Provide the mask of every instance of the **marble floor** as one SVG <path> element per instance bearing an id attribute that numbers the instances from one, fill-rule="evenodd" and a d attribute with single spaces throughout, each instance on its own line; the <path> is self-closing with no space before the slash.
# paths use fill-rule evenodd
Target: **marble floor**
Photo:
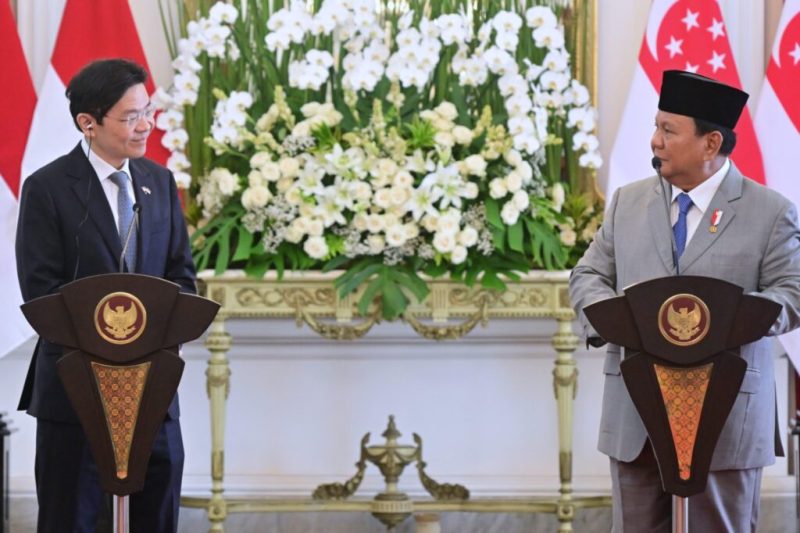
<path id="1" fill-rule="evenodd" d="M 294 513 L 262 514 L 244 513 L 230 516 L 226 522 L 226 531 L 232 533 L 382 533 L 386 531 L 378 521 L 365 513 Z M 541 533 L 557 531 L 557 521 L 553 515 L 461 513 L 446 513 L 441 516 L 441 533 Z M 761 516 L 758 533 L 791 533 L 800 531 L 793 499 L 771 497 L 762 500 Z M 10 508 L 11 520 L 10 533 L 35 533 L 36 504 L 33 498 L 12 498 Z M 576 533 L 609 532 L 611 523 L 610 508 L 580 510 L 574 525 Z M 200 533 L 208 530 L 205 511 L 193 509 L 182 509 L 178 533 Z M 394 533 L 414 533 L 416 529 L 413 520 L 408 520 L 395 529 Z"/>

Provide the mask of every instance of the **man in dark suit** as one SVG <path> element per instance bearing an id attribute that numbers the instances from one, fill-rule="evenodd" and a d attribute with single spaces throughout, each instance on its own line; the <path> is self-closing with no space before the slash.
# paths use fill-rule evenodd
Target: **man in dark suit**
<path id="1" fill-rule="evenodd" d="M 195 269 L 190 252 L 187 233 L 174 179 L 168 170 L 144 158 L 147 139 L 154 126 L 154 110 L 144 84 L 147 74 L 140 66 L 125 60 L 115 59 L 91 62 L 72 79 L 67 87 L 71 116 L 85 138 L 72 151 L 33 173 L 23 184 L 16 242 L 17 269 L 24 301 L 53 293 L 72 280 L 121 270 L 160 277 L 178 283 L 184 292 L 195 292 Z M 32 359 L 19 407 L 38 419 L 35 470 L 39 508 L 38 532 L 94 532 L 104 499 L 95 465 L 84 434 L 56 372 L 56 362 L 62 353 L 61 347 L 40 338 Z M 130 519 L 131 531 L 141 533 L 176 532 L 184 454 L 176 395 L 160 430 L 149 462 L 144 490 L 131 496 Z M 135 224 L 134 205 L 138 206 L 139 218 Z"/>

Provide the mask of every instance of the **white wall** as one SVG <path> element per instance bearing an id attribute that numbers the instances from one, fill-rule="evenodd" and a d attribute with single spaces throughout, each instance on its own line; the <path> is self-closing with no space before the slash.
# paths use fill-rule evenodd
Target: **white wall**
<path id="1" fill-rule="evenodd" d="M 548 338 L 554 327 L 547 321 L 498 321 L 462 342 L 437 344 L 418 340 L 404 324 L 380 325 L 363 342 L 328 344 L 306 329 L 296 330 L 290 322 L 252 323 L 247 321 L 231 325 L 238 339 L 231 354 L 233 374 L 229 413 L 227 463 L 229 493 L 267 491 L 305 494 L 317 483 L 342 480 L 351 474 L 361 436 L 370 430 L 376 443 L 390 413 L 395 414 L 405 442 L 416 431 L 425 441 L 430 473 L 443 481 L 464 482 L 478 494 L 554 491 L 557 486 L 557 455 L 552 377 L 552 354 Z M 599 76 L 600 135 L 606 161 L 615 136 L 650 5 L 642 0 L 600 0 Z M 580 376 L 575 412 L 575 492 L 608 490 L 607 461 L 595 448 L 602 380 L 600 352 L 579 351 L 577 355 Z M 208 406 L 205 394 L 205 350 L 197 343 L 186 349 L 187 365 L 181 388 L 184 432 L 187 455 L 185 488 L 192 493 L 205 491 L 209 485 L 209 451 Z M 721 1 L 745 89 L 756 95 L 764 65 L 765 4 L 774 27 L 777 0 Z M 28 0 L 19 3 L 20 29 L 36 84 L 43 78 L 64 0 Z M 168 83 L 170 72 L 156 0 L 130 1 L 157 84 Z M 12 489 L 19 495 L 33 490 L 34 423 L 27 415 L 12 413 L 18 432 L 13 436 Z M 25 346 L 0 361 L 0 411 L 14 411 L 32 347 Z M 768 470 L 763 489 L 767 493 L 788 493 L 793 490 L 784 459 Z M 777 360 L 778 398 L 786 398 L 786 361 Z M 785 402 L 779 401 L 782 424 L 786 423 Z M 376 487 L 374 470 L 366 485 Z M 405 481 L 407 487 L 418 492 L 419 485 Z"/>

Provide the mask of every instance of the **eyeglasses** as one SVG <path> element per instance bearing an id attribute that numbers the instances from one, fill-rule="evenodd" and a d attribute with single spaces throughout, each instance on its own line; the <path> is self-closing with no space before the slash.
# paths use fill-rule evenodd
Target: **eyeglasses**
<path id="1" fill-rule="evenodd" d="M 156 108 L 152 103 L 144 109 L 140 111 L 129 114 L 126 118 L 122 118 L 113 117 L 106 115 L 110 118 L 126 124 L 130 128 L 134 127 L 137 124 L 144 118 L 149 121 L 153 120 L 156 110 Z"/>

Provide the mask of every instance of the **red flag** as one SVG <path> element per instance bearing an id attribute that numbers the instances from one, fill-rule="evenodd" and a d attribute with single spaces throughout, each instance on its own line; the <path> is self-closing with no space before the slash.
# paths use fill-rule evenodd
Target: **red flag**
<path id="1" fill-rule="evenodd" d="M 0 323 L 0 357 L 31 336 L 32 331 L 19 310 L 22 301 L 17 282 L 14 247 L 21 165 L 26 141 L 36 102 L 36 95 L 21 44 L 19 40 L 15 22 L 8 0 L 0 0 L 0 112 L 5 124 L 0 130 L 0 252 L 0 308 L 0 315 L 3 319 Z"/>
<path id="2" fill-rule="evenodd" d="M 800 153 L 800 101 L 798 89 L 800 85 L 800 0 L 786 0 L 780 19 L 756 113 L 755 127 L 763 146 L 767 185 L 783 194 L 797 205 L 800 205 L 800 183 L 797 176 L 796 154 Z M 800 369 L 800 329 L 779 337 L 796 369 Z"/>
<path id="3" fill-rule="evenodd" d="M 45 76 L 26 149 L 23 165 L 24 175 L 28 175 L 45 164 L 71 150 L 81 137 L 69 114 L 68 101 L 64 94 L 67 83 L 80 69 L 92 60 L 116 57 L 127 58 L 149 70 L 127 0 L 67 0 L 50 65 Z M 162 164 L 166 163 L 169 153 L 161 144 L 162 133 L 156 129 L 150 136 L 146 156 Z M 151 76 L 146 84 L 149 93 L 154 93 L 154 85 Z"/>
<path id="4" fill-rule="evenodd" d="M 673 69 L 692 71 L 741 89 L 741 83 L 719 5 L 716 0 L 654 0 L 639 55 L 639 60 L 616 141 L 610 157 L 608 195 L 620 186 L 653 174 L 650 162 L 652 155 L 649 147 L 663 71 Z M 743 174 L 764 184 L 764 166 L 760 148 L 749 111 L 746 107 L 736 128 L 737 145 L 731 157 Z"/>

